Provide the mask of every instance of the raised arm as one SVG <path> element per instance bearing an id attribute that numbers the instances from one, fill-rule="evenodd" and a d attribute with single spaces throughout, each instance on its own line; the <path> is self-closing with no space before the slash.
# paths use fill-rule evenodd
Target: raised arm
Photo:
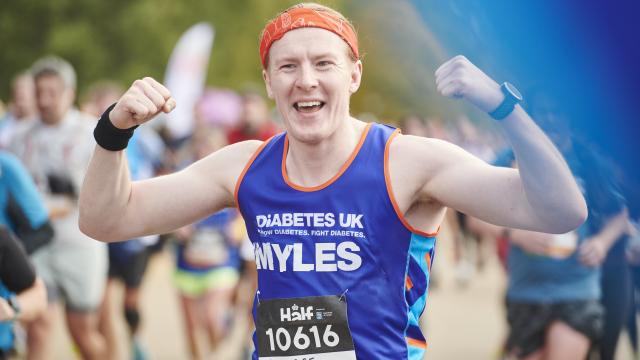
<path id="1" fill-rule="evenodd" d="M 137 182 L 131 181 L 124 151 L 110 151 L 97 144 L 80 193 L 80 229 L 90 237 L 103 241 L 120 241 L 143 235 L 165 233 L 192 222 L 224 207 L 234 205 L 233 192 L 236 180 L 247 162 L 260 143 L 256 141 L 235 144 L 224 148 L 193 164 L 184 170 L 173 174 Z M 150 120 L 161 111 L 170 112 L 175 106 L 175 102 L 166 88 L 151 78 L 136 81 L 118 102 L 109 115 L 110 122 L 118 129 L 127 129 Z"/>
<path id="2" fill-rule="evenodd" d="M 417 202 L 434 203 L 453 208 L 488 222 L 503 226 L 552 233 L 565 233 L 577 227 L 586 219 L 587 211 L 585 201 L 564 159 L 552 143 L 520 106 L 516 105 L 513 111 L 500 122 L 514 150 L 519 169 L 496 168 L 487 164 L 454 145 L 441 141 L 404 136 L 400 137 L 395 147 L 399 156 L 405 154 L 414 160 L 413 167 L 416 171 L 420 182 L 414 198 Z M 437 87 L 439 92 L 448 97 L 464 98 L 484 112 L 491 112 L 499 106 L 505 97 L 499 85 L 461 55 L 445 63 L 436 71 Z"/>

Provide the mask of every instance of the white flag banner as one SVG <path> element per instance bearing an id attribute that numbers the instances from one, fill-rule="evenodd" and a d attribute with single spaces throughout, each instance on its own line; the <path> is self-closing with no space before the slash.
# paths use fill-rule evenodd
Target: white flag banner
<path id="1" fill-rule="evenodd" d="M 177 103 L 177 107 L 167 115 L 166 127 L 171 137 L 175 139 L 187 136 L 192 133 L 194 125 L 194 109 L 196 103 L 204 91 L 210 54 L 213 45 L 214 29 L 210 24 L 203 22 L 190 27 L 180 38 L 173 51 L 167 67 L 164 84 L 171 92 Z"/>

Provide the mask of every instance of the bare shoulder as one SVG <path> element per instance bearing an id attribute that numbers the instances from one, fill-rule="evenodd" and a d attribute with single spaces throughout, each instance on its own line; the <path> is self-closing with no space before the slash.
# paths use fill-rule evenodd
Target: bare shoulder
<path id="1" fill-rule="evenodd" d="M 445 165 L 451 161 L 451 154 L 459 151 L 456 146 L 443 140 L 406 135 L 397 135 L 389 145 L 389 155 L 387 167 L 388 185 L 401 216 L 414 228 L 423 232 L 432 233 L 436 232 L 442 221 L 444 214 L 444 205 L 427 190 L 428 184 L 433 181 L 434 177 L 445 169 Z"/>
<path id="2" fill-rule="evenodd" d="M 434 195 L 429 190 L 429 184 L 434 182 L 439 177 L 458 165 L 463 166 L 469 162 L 480 161 L 458 146 L 444 140 L 406 135 L 399 135 L 394 138 L 389 146 L 388 170 L 391 184 L 399 206 L 406 210 L 417 203 L 426 203 L 434 201 Z"/>
<path id="3" fill-rule="evenodd" d="M 436 162 L 440 162 L 440 156 L 437 155 L 447 146 L 444 141 L 416 136 L 399 134 L 390 141 L 388 152 L 388 159 L 387 168 L 391 189 L 399 207 L 403 213 L 409 210 L 415 203 L 422 202 L 429 199 L 423 199 L 421 193 L 424 186 L 429 180 L 430 176 L 437 171 L 438 166 Z"/>

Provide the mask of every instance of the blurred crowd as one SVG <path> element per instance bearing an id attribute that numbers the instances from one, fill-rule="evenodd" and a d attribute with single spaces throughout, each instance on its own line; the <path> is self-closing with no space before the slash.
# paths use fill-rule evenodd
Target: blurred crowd
<path id="1" fill-rule="evenodd" d="M 0 109 L 0 348 L 0 358 L 52 359 L 53 306 L 64 304 L 66 324 L 80 357 L 88 359 L 116 359 L 118 347 L 127 346 L 132 359 L 146 359 L 149 344 L 143 344 L 139 337 L 142 320 L 140 307 L 141 285 L 149 262 L 160 252 L 172 252 L 175 263 L 172 282 L 179 295 L 180 309 L 184 323 L 184 334 L 192 360 L 205 358 L 227 337 L 238 313 L 250 314 L 256 280 L 253 248 L 247 237 L 242 219 L 236 209 L 226 209 L 170 234 L 145 237 L 107 245 L 87 237 L 78 228 L 78 192 L 95 144 L 92 133 L 98 118 L 125 90 L 111 81 L 97 82 L 78 98 L 75 72 L 71 64 L 59 57 L 46 57 L 35 62 L 29 69 L 13 77 L 11 97 Z M 531 93 L 528 105 L 530 114 L 550 136 L 568 162 L 586 197 L 590 213 L 588 221 L 573 233 L 552 235 L 498 227 L 450 210 L 443 225 L 455 236 L 455 276 L 460 288 L 468 285 L 490 260 L 499 259 L 508 277 L 505 306 L 509 331 L 502 345 L 504 358 L 553 358 L 554 354 L 570 354 L 569 358 L 613 359 L 620 334 L 626 329 L 637 351 L 636 293 L 640 286 L 640 246 L 637 190 L 625 183 L 624 172 L 566 126 L 563 111 L 542 93 Z M 140 180 L 180 170 L 228 144 L 251 139 L 265 140 L 283 130 L 277 115 L 258 90 L 248 89 L 239 93 L 230 90 L 206 89 L 193 110 L 194 133 L 182 138 L 173 137 L 164 124 L 175 119 L 164 116 L 137 129 L 125 153 L 133 179 Z M 396 124 L 408 135 L 451 141 L 493 166 L 518 167 L 508 143 L 491 127 L 480 126 L 464 116 L 447 120 L 410 113 L 399 119 L 378 119 L 367 113 L 371 121 Z M 128 325 L 129 343 L 119 345 L 113 320 L 122 316 Z M 249 357 L 253 321 L 246 321 L 244 357 Z M 437 292 L 438 266 L 436 260 L 431 285 Z M 124 299 L 117 299 L 116 286 L 124 286 Z M 116 314 L 114 303 L 124 305 Z"/>

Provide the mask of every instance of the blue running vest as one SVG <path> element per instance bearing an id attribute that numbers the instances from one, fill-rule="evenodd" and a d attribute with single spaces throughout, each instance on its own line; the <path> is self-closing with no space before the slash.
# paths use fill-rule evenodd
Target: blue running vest
<path id="1" fill-rule="evenodd" d="M 423 359 L 426 343 L 418 325 L 418 320 L 425 307 L 429 280 L 429 272 L 435 249 L 435 235 L 421 232 L 411 227 L 401 215 L 391 193 L 387 170 L 388 148 L 392 138 L 400 132 L 384 125 L 368 124 L 355 150 L 338 174 L 324 184 L 311 188 L 305 188 L 291 183 L 286 175 L 285 162 L 288 145 L 286 133 L 277 135 L 265 142 L 245 168 L 236 185 L 236 201 L 245 220 L 248 233 L 254 247 L 258 272 L 258 289 L 254 302 L 253 310 L 255 319 L 257 304 L 263 300 L 333 295 L 346 295 L 348 322 L 357 359 Z M 258 349 L 256 333 L 253 341 Z M 259 359 L 255 352 L 252 358 Z"/>

